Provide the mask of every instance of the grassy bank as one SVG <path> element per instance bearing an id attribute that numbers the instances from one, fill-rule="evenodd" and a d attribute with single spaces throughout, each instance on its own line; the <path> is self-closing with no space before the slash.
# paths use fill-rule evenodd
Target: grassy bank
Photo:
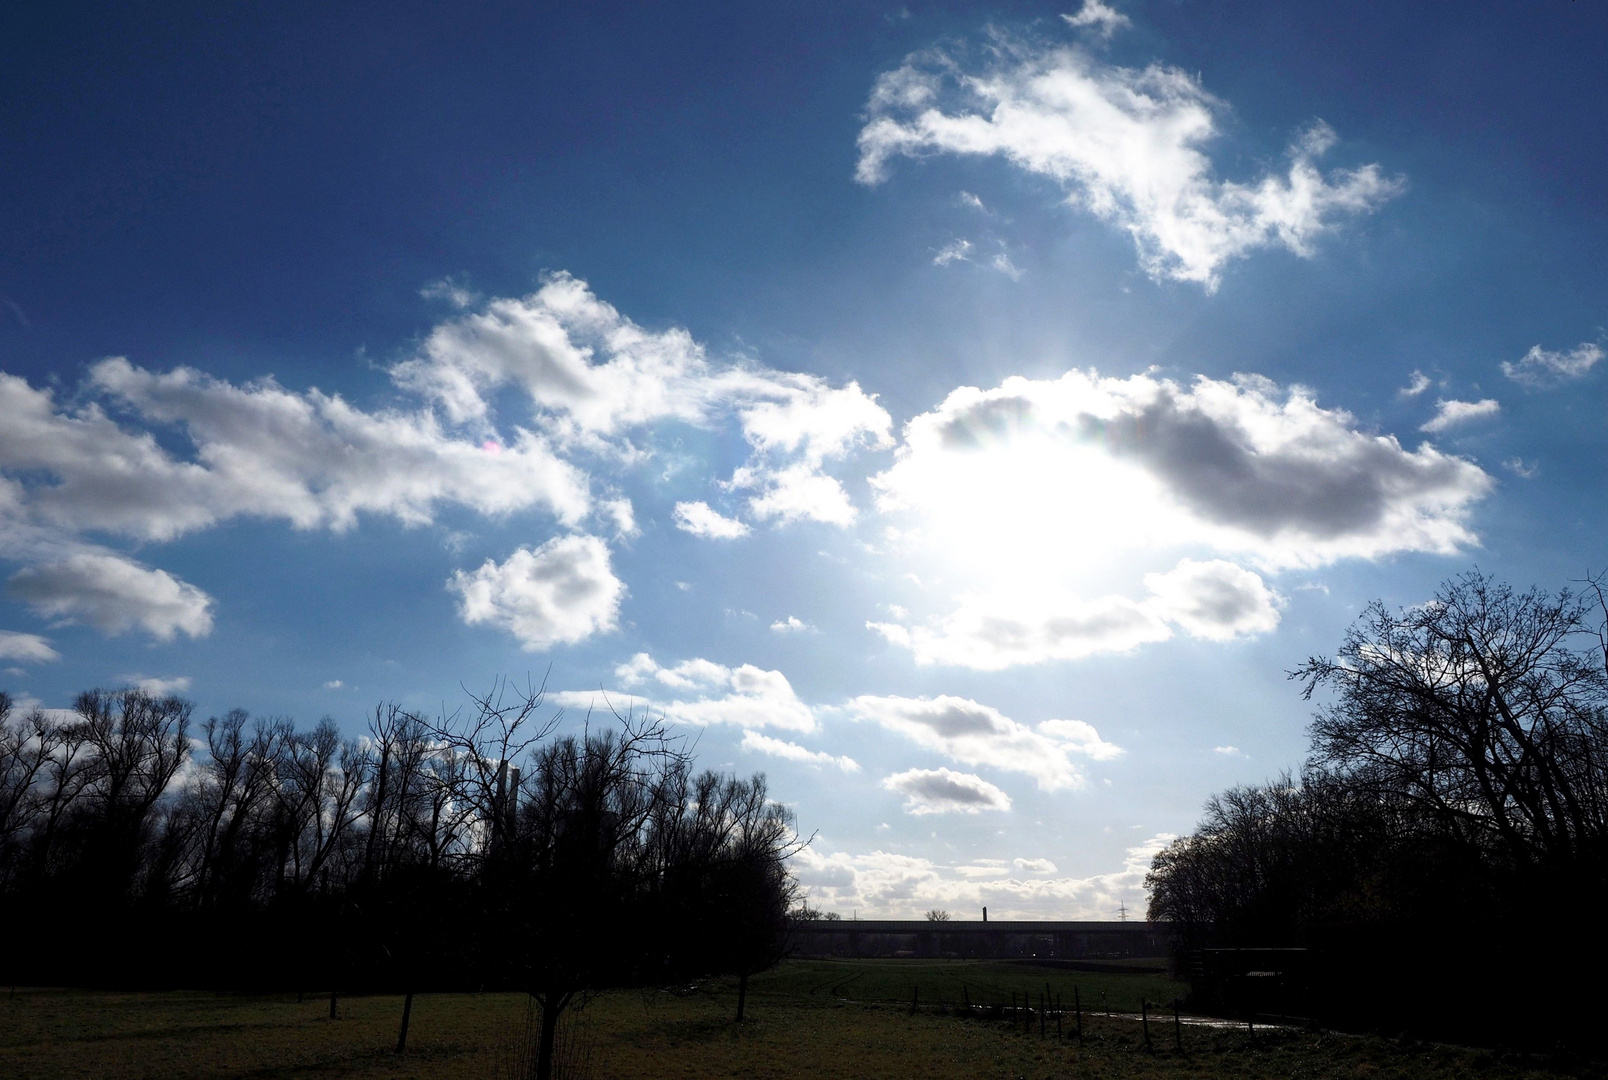
<path id="1" fill-rule="evenodd" d="M 1161 975 L 1097 975 L 992 963 L 794 961 L 754 981 L 750 1001 L 752 1021 L 739 1028 L 730 1022 L 735 992 L 727 982 L 668 992 L 612 994 L 597 1000 L 578 1017 L 576 1041 L 590 1046 L 594 1077 L 630 1080 L 664 1077 L 849 1078 L 1199 1078 L 1400 1078 L 1600 1076 L 1602 1071 L 1573 1063 L 1506 1057 L 1479 1051 L 1301 1032 L 1259 1032 L 1253 1042 L 1243 1030 L 1184 1029 L 1184 1052 L 1173 1049 L 1171 1023 L 1153 1027 L 1153 1050 L 1143 1048 L 1137 1022 L 1090 1012 L 1083 1047 L 997 1023 L 931 1011 L 912 1016 L 908 1001 L 918 985 L 923 1005 L 988 994 L 1032 993 L 1063 979 L 1076 982 L 1084 999 L 1104 988 L 1115 1009 L 1166 989 Z M 491 1080 L 524 1016 L 524 999 L 516 995 L 422 995 L 415 1001 L 407 1056 L 393 1054 L 402 1000 L 392 997 L 341 998 L 339 1020 L 327 1020 L 327 999 L 296 1001 L 294 996 L 20 990 L 9 998 L 0 993 L 0 1076 L 22 1080 L 235 1077 L 421 1077 Z"/>

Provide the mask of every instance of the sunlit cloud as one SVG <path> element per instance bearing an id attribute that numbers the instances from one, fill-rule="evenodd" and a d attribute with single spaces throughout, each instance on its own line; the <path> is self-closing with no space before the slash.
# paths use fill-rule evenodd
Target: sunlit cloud
<path id="1" fill-rule="evenodd" d="M 1275 247 L 1309 257 L 1318 238 L 1345 217 L 1371 211 L 1404 188 L 1375 165 L 1323 173 L 1316 163 L 1338 140 L 1329 126 L 1317 121 L 1291 141 L 1288 168 L 1240 182 L 1219 179 L 1208 150 L 1229 107 L 1207 92 L 1193 74 L 1156 64 L 1140 69 L 1105 64 L 1080 48 L 1015 41 L 996 35 L 988 52 L 994 63 L 973 69 L 941 50 L 919 54 L 876 80 L 860 135 L 856 179 L 865 184 L 881 183 L 895 157 L 926 158 L 938 153 L 1002 157 L 1026 172 L 1060 184 L 1068 202 L 1130 233 L 1142 265 L 1152 277 L 1196 282 L 1215 290 L 1224 264 L 1258 249 Z M 1103 3 L 1088 3 L 1068 22 L 1108 34 L 1126 19 Z"/>
<path id="2" fill-rule="evenodd" d="M 466 624 L 492 624 L 510 633 L 526 651 L 544 650 L 560 644 L 571 644 L 614 629 L 625 585 L 613 574 L 608 547 L 590 534 L 556 537 L 534 549 L 521 547 L 500 564 L 489 559 L 474 572 L 456 571 L 448 582 L 448 588 L 459 595 L 461 617 Z"/>
<path id="3" fill-rule="evenodd" d="M 668 668 L 660 665 L 648 653 L 639 653 L 615 669 L 615 677 L 634 693 L 639 694 L 649 709 L 673 722 L 701 725 L 726 724 L 747 728 L 774 728 L 808 733 L 817 729 L 815 714 L 798 697 L 782 672 L 762 669 L 750 664 L 730 667 L 697 657 Z M 668 703 L 659 699 L 664 692 L 676 695 Z"/>
<path id="4" fill-rule="evenodd" d="M 1431 387 L 1433 381 L 1421 371 L 1415 370 L 1410 375 L 1408 385 L 1398 391 L 1399 396 L 1407 398 L 1417 397 Z"/>
<path id="5" fill-rule="evenodd" d="M 1086 0 L 1077 14 L 1063 14 L 1062 17 L 1070 27 L 1093 30 L 1099 36 L 1109 38 L 1116 31 L 1132 24 L 1128 18 L 1101 0 Z"/>
<path id="6" fill-rule="evenodd" d="M 1426 433 L 1437 434 L 1467 423 L 1496 416 L 1500 411 L 1500 403 L 1493 399 L 1483 399 L 1478 401 L 1444 400 L 1438 401 L 1436 415 L 1419 428 Z"/>
<path id="7" fill-rule="evenodd" d="M 820 472 L 827 463 L 863 446 L 878 447 L 890 442 L 891 417 L 855 383 L 836 388 L 816 376 L 715 359 L 682 327 L 650 331 L 593 294 L 586 282 L 564 273 L 553 273 L 535 293 L 521 298 L 498 298 L 433 329 L 416 356 L 394 365 L 390 373 L 397 384 L 435 403 L 453 423 L 492 432 L 501 390 L 516 387 L 538 424 L 562 448 L 633 461 L 642 454 L 632 437 L 662 423 L 677 422 L 710 428 L 734 420 L 751 447 L 751 458 L 728 482 L 728 486 L 754 492 L 748 503 L 758 519 L 815 520 L 847 525 L 855 516 L 836 480 Z"/>
<path id="8" fill-rule="evenodd" d="M 1069 755 L 1078 754 L 1105 761 L 1121 753 L 1121 749 L 1103 742 L 1093 727 L 1085 722 L 1054 720 L 1043 723 L 1036 730 L 1003 715 L 998 710 L 969 699 L 945 695 L 933 698 L 864 695 L 848 701 L 846 711 L 855 719 L 871 722 L 962 764 L 987 767 L 1031 776 L 1044 791 L 1082 787 L 1085 777 Z"/>
<path id="9" fill-rule="evenodd" d="M 698 537 L 709 539 L 736 539 L 747 535 L 752 531 L 750 526 L 742 521 L 724 516 L 703 501 L 677 502 L 674 508 L 673 518 L 676 528 Z"/>
<path id="10" fill-rule="evenodd" d="M 1198 377 L 1190 387 L 1146 374 L 1117 380 L 1074 369 L 1057 380 L 1008 379 L 995 390 L 963 388 L 907 423 L 892 466 L 871 478 L 879 509 L 890 522 L 886 546 L 910 566 L 926 565 L 948 591 L 924 590 L 928 614 L 867 623 L 869 627 L 924 662 L 989 669 L 1132 650 L 1182 634 L 1223 642 L 1276 629 L 1283 600 L 1246 561 L 1265 573 L 1409 551 L 1452 554 L 1477 542 L 1467 518 L 1494 481 L 1476 465 L 1426 444 L 1407 450 L 1394 437 L 1364 432 L 1346 411 L 1321 407 L 1308 391 L 1246 375 L 1227 382 Z M 1110 585 L 1131 574 L 1126 592 L 1103 592 L 1087 586 Z"/>
<path id="11" fill-rule="evenodd" d="M 1176 837 L 1163 832 L 1127 849 L 1120 868 L 1082 878 L 1057 877 L 1049 859 L 981 860 L 949 865 L 921 857 L 878 850 L 860 853 L 826 849 L 821 841 L 802 851 L 792 863 L 812 906 L 848 917 L 852 912 L 870 918 L 918 918 L 926 910 L 942 908 L 961 918 L 979 918 L 985 905 L 993 919 L 1114 919 L 1121 908 L 1133 913 L 1143 911 L 1146 900 L 1143 882 L 1155 855 Z"/>
<path id="12" fill-rule="evenodd" d="M 811 751 L 801 745 L 767 736 L 753 729 L 744 730 L 740 746 L 742 750 L 764 754 L 790 761 L 834 767 L 848 773 L 860 772 L 860 765 L 853 759 L 846 756 L 835 756 L 823 751 Z"/>

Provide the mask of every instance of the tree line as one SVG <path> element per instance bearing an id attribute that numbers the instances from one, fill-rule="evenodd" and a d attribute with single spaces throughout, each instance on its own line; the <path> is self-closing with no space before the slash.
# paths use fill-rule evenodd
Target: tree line
<path id="1" fill-rule="evenodd" d="M 1608 607 L 1598 578 L 1580 592 L 1521 592 L 1474 571 L 1442 585 L 1429 603 L 1394 612 L 1377 602 L 1348 630 L 1336 656 L 1312 658 L 1290 674 L 1319 705 L 1310 723 L 1310 753 L 1300 773 L 1214 795 L 1196 831 L 1157 854 L 1147 880 L 1151 919 L 1173 921 L 1185 947 L 1306 947 L 1313 952 L 1311 1010 L 1337 1020 L 1496 1037 L 1555 1037 L 1568 1026 L 1561 995 L 1571 973 L 1592 972 L 1608 955 L 1608 939 L 1598 913 L 1608 878 Z"/>
<path id="2" fill-rule="evenodd" d="M 765 779 L 696 771 L 686 746 L 647 716 L 610 714 L 608 726 L 563 733 L 559 714 L 543 717 L 543 690 L 500 682 L 455 714 L 432 719 L 390 704 L 375 708 L 363 738 L 345 738 L 329 718 L 309 728 L 236 710 L 193 726 L 191 702 L 135 689 L 85 691 L 67 715 L 35 708 L 24 714 L 0 693 L 0 915 L 9 931 L 0 962 L 12 984 L 372 990 L 509 988 L 529 991 L 541 1011 L 539 1075 L 546 1076 L 559 1015 L 576 1000 L 603 988 L 675 982 L 711 973 L 752 974 L 780 958 L 795 890 L 785 862 L 799 847 L 790 812 L 768 797 Z"/>

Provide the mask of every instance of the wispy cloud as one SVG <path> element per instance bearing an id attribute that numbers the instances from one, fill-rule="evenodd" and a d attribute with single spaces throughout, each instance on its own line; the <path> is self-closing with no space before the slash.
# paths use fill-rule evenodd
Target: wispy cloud
<path id="1" fill-rule="evenodd" d="M 996 38 L 990 51 L 995 64 L 971 71 L 952 55 L 936 50 L 911 57 L 903 66 L 878 77 L 868 105 L 856 177 L 864 185 L 883 182 L 895 157 L 924 158 L 936 153 L 1003 157 L 1026 172 L 1055 181 L 1066 191 L 1067 202 L 1123 229 L 1133 237 L 1143 267 L 1153 277 L 1195 282 L 1215 290 L 1224 265 L 1259 249 L 1278 247 L 1307 257 L 1316 239 L 1344 217 L 1369 212 L 1404 189 L 1402 180 L 1385 176 L 1377 164 L 1323 173 L 1316 163 L 1338 140 L 1329 126 L 1316 121 L 1291 142 L 1288 168 L 1241 182 L 1220 180 L 1206 149 L 1219 132 L 1219 116 L 1228 109 L 1187 72 L 1157 64 L 1138 69 L 1105 64 L 1081 49 Z M 1091 0 L 1068 22 L 1107 33 L 1127 20 L 1108 6 Z"/>
<path id="2" fill-rule="evenodd" d="M 1415 370 L 1410 375 L 1408 385 L 1398 391 L 1399 396 L 1407 398 L 1417 397 L 1431 387 L 1433 381 L 1421 371 Z"/>
<path id="3" fill-rule="evenodd" d="M 1583 342 L 1569 351 L 1552 351 L 1535 344 L 1517 363 L 1503 361 L 1500 368 L 1507 377 L 1525 386 L 1536 387 L 1555 385 L 1585 377 L 1594 366 L 1603 360 L 1605 353 L 1601 346 L 1593 342 Z"/>
<path id="4" fill-rule="evenodd" d="M 848 773 L 860 772 L 860 765 L 848 756 L 835 756 L 823 751 L 811 751 L 797 744 L 767 736 L 757 731 L 750 729 L 744 731 L 740 746 L 743 750 L 760 753 L 792 761 L 833 767 Z"/>
<path id="5" fill-rule="evenodd" d="M 1110 38 L 1117 30 L 1131 25 L 1129 18 L 1100 0 L 1085 0 L 1081 9 L 1075 14 L 1063 14 L 1062 18 L 1072 27 L 1092 30 L 1101 37 Z"/>

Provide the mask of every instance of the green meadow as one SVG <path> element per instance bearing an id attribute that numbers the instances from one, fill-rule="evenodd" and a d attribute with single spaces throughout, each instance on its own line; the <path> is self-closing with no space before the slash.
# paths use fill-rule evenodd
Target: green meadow
<path id="1" fill-rule="evenodd" d="M 1178 1049 L 1170 1012 L 1152 1021 L 1148 1048 L 1134 1012 L 1141 1002 L 1169 1001 L 1183 989 L 1160 972 L 1098 973 L 998 962 L 794 960 L 751 981 L 748 1023 L 734 1025 L 735 986 L 727 980 L 663 991 L 613 993 L 596 998 L 567 1023 L 567 1036 L 595 1078 L 955 1078 L 1263 1078 L 1267 1080 L 1602 1076 L 1599 1065 L 1389 1039 L 1294 1030 L 1183 1026 Z M 202 993 L 20 989 L 0 996 L 0 1076 L 13 1080 L 241 1077 L 264 1078 L 505 1078 L 525 1015 L 524 996 L 509 994 L 424 994 L 415 999 L 406 1054 L 394 1052 L 403 1001 L 395 996 L 341 997 L 337 1020 L 328 1020 L 328 997 Z M 1062 994 L 1068 1012 L 1059 1041 L 1050 1022 L 1022 1025 L 984 1009 L 957 1016 L 957 1001 L 989 1006 L 1043 993 Z M 1084 1040 L 1075 1039 L 1071 1014 L 1073 987 L 1084 1005 Z"/>

